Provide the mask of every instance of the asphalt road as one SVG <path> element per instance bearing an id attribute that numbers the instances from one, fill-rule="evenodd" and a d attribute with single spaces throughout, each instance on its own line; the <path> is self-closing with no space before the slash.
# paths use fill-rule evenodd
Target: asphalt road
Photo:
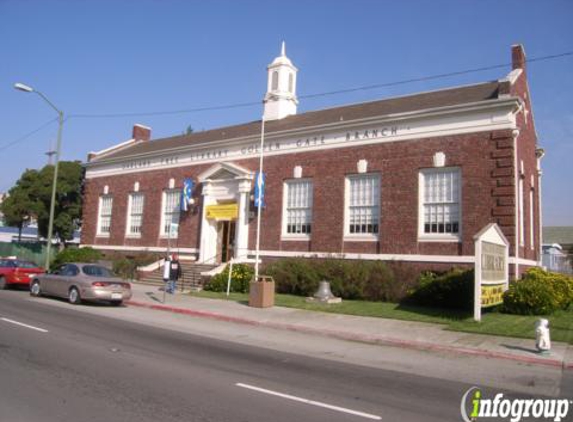
<path id="1" fill-rule="evenodd" d="M 0 292 L 0 422 L 131 421 L 290 421 L 355 421 L 380 419 L 387 421 L 460 421 L 460 397 L 470 384 L 292 354 L 165 329 L 81 312 L 71 306 L 48 306 L 49 299 L 29 299 L 26 292 Z"/>

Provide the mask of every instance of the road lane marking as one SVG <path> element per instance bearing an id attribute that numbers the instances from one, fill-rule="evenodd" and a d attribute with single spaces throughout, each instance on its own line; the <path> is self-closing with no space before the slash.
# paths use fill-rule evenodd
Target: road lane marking
<path id="1" fill-rule="evenodd" d="M 10 319 L 4 318 L 0 318 L 0 320 L 13 324 L 24 327 L 34 330 L 44 333 L 48 333 L 48 330 L 47 330 L 33 326 L 16 321 Z"/>
<path id="2" fill-rule="evenodd" d="M 240 383 L 234 384 L 239 387 L 275 396 L 287 399 L 332 410 L 357 416 L 369 419 L 378 420 L 383 419 L 379 416 L 358 411 L 328 404 L 282 393 L 246 384 Z"/>

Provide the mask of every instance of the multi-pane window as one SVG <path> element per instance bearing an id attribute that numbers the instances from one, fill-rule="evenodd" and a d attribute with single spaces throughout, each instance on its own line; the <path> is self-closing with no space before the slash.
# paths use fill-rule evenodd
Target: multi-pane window
<path id="1" fill-rule="evenodd" d="M 352 235 L 370 235 L 379 233 L 380 207 L 380 179 L 379 175 L 373 174 L 360 175 L 352 176 L 347 179 L 348 197 L 347 226 L 347 234 Z"/>
<path id="2" fill-rule="evenodd" d="M 181 191 L 175 189 L 173 190 L 165 190 L 163 196 L 163 202 L 162 223 L 161 234 L 164 236 L 177 237 L 177 229 L 179 224 L 180 212 L 180 199 Z"/>
<path id="3" fill-rule="evenodd" d="M 312 189 L 312 182 L 309 180 L 298 180 L 285 182 L 285 195 L 284 234 L 289 235 L 308 235 L 311 233 L 312 211 L 313 196 Z"/>
<path id="4" fill-rule="evenodd" d="M 112 211 L 113 197 L 110 195 L 100 195 L 99 205 L 98 228 L 97 233 L 98 235 L 107 236 L 110 234 Z"/>
<path id="5" fill-rule="evenodd" d="M 460 231 L 460 174 L 459 169 L 431 169 L 420 172 L 421 178 L 421 191 L 422 207 L 421 212 L 423 217 L 421 231 L 422 235 L 452 235 L 457 236 Z"/>
<path id="6" fill-rule="evenodd" d="M 129 195 L 129 209 L 127 229 L 127 234 L 131 236 L 140 236 L 141 232 L 143 216 L 144 200 L 144 195 L 140 193 L 133 193 Z"/>

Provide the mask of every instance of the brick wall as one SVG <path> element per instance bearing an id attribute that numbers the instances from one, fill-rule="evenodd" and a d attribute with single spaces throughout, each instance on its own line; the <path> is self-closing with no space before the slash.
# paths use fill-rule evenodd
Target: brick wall
<path id="1" fill-rule="evenodd" d="M 465 135 L 433 138 L 265 157 L 265 170 L 267 174 L 266 203 L 262 218 L 261 249 L 277 251 L 444 255 L 474 255 L 473 236 L 488 223 L 497 222 L 511 242 L 515 240 L 513 141 L 511 130 Z M 168 187 L 168 180 L 173 177 L 177 188 L 181 188 L 183 178 L 190 177 L 194 179 L 212 165 L 198 165 L 192 167 L 153 171 L 92 179 L 86 181 L 82 243 L 87 244 L 150 247 L 166 247 L 167 240 L 160 237 L 162 191 Z M 462 241 L 458 243 L 446 242 L 418 242 L 418 176 L 420 169 L 433 167 L 432 156 L 440 151 L 446 154 L 446 167 L 461 167 L 462 193 Z M 343 242 L 345 176 L 357 173 L 357 162 L 362 159 L 368 160 L 368 173 L 379 173 L 381 177 L 381 197 L 380 240 L 376 242 Z M 294 166 L 303 166 L 303 178 L 311 178 L 313 182 L 313 223 L 311 241 L 281 241 L 283 182 L 292 178 Z M 136 181 L 140 183 L 140 192 L 145 194 L 144 218 L 141 239 L 130 239 L 125 237 L 128 197 Z M 200 235 L 200 211 L 195 214 L 182 214 L 178 240 L 172 241 L 172 247 L 198 248 Z M 103 192 L 105 184 L 109 186 L 109 193 L 114 196 L 111 235 L 107 238 L 96 237 L 98 198 Z M 254 172 L 258 166 L 258 159 L 247 159 L 234 162 Z M 256 219 L 250 219 L 249 247 L 255 249 Z M 200 185 L 193 196 L 200 198 Z"/>
<path id="2" fill-rule="evenodd" d="M 522 73 L 511 87 L 510 94 L 520 98 L 524 104 L 524 108 L 517 116 L 517 125 L 519 129 L 519 134 L 517 138 L 517 164 L 518 178 L 522 178 L 524 195 L 523 202 L 523 213 L 524 219 L 523 246 L 518 246 L 519 257 L 531 260 L 539 260 L 541 248 L 539 234 L 541 222 L 539 217 L 541 204 L 539 194 L 536 150 L 538 146 L 533 114 L 531 98 L 527 81 L 525 58 L 522 48 L 514 45 L 513 49 L 514 61 L 514 68 L 521 67 Z M 533 189 L 533 216 L 530 212 L 530 193 Z M 530 238 L 530 226 L 532 219 L 534 230 L 533 243 Z M 520 169 L 522 160 L 524 168 L 523 175 Z M 531 184 L 532 175 L 534 180 Z"/>

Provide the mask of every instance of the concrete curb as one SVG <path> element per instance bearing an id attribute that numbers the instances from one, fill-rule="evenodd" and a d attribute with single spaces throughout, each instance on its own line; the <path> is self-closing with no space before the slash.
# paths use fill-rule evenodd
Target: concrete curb
<path id="1" fill-rule="evenodd" d="M 270 328 L 323 336 L 340 339 L 372 344 L 376 344 L 420 350 L 446 352 L 470 356 L 476 356 L 515 361 L 535 365 L 541 365 L 561 368 L 565 370 L 573 370 L 573 363 L 568 363 L 555 359 L 538 357 L 518 356 L 512 354 L 464 347 L 457 347 L 419 341 L 398 339 L 384 336 L 358 334 L 349 332 L 326 329 L 321 329 L 299 325 L 278 323 L 224 315 L 212 312 L 187 309 L 163 304 L 150 304 L 131 300 L 125 303 L 132 306 L 204 318 L 255 326 L 261 326 Z"/>

